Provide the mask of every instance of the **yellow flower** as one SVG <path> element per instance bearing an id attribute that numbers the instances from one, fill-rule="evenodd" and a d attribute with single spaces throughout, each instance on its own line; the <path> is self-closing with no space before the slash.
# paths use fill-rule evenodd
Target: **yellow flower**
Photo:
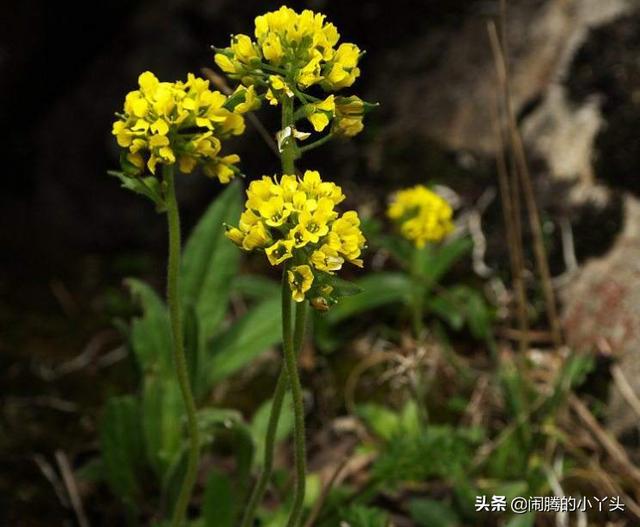
<path id="1" fill-rule="evenodd" d="M 333 122 L 332 131 L 334 134 L 349 137 L 355 136 L 363 130 L 364 101 L 355 95 L 348 97 L 337 97 L 335 103 L 335 118 Z"/>
<path id="2" fill-rule="evenodd" d="M 250 228 L 243 241 L 242 249 L 249 251 L 267 246 L 271 241 L 271 237 L 263 223 L 257 223 Z"/>
<path id="3" fill-rule="evenodd" d="M 323 181 L 317 171 L 306 171 L 302 179 L 288 173 L 279 178 L 263 176 L 260 180 L 253 180 L 246 191 L 247 199 L 237 227 L 228 227 L 226 236 L 245 250 L 262 249 L 270 264 L 276 266 L 290 259 L 297 265 L 292 269 L 304 269 L 294 276 L 297 285 L 291 289 L 298 301 L 302 301 L 311 287 L 314 275 L 310 268 L 315 269 L 315 276 L 332 275 L 341 268 L 345 260 L 362 267 L 361 252 L 366 241 L 359 227 L 360 221 L 355 211 L 349 211 L 341 216 L 333 209 L 344 197 L 341 188 L 333 183 Z M 310 298 L 317 299 L 329 294 L 324 292 L 329 285 L 321 280 L 321 285 L 312 289 Z M 326 297 L 326 306 L 332 300 Z"/>
<path id="4" fill-rule="evenodd" d="M 341 269 L 344 259 L 339 254 L 335 247 L 325 243 L 321 248 L 313 252 L 311 256 L 311 262 L 316 269 L 332 274 L 336 271 Z"/>
<path id="5" fill-rule="evenodd" d="M 439 242 L 453 230 L 452 216 L 453 210 L 447 201 L 423 185 L 417 186 L 397 192 L 393 197 L 387 211 L 388 217 L 400 224 L 400 233 L 418 248 L 424 247 L 429 242 Z"/>
<path id="6" fill-rule="evenodd" d="M 328 64 L 323 86 L 327 89 L 337 90 L 342 88 L 351 86 L 359 75 L 360 71 L 357 67 L 357 65 L 361 51 L 355 44 L 344 43 L 339 46 L 336 52 L 331 63 Z"/>
<path id="7" fill-rule="evenodd" d="M 280 240 L 275 243 L 269 247 L 265 249 L 265 252 L 269 261 L 271 265 L 275 266 L 292 257 L 293 241 L 289 240 Z"/>
<path id="8" fill-rule="evenodd" d="M 334 91 L 342 87 L 351 85 L 359 73 L 357 66 L 361 53 L 357 45 L 346 43 L 338 44 L 340 36 L 335 26 L 327 21 L 325 15 L 308 10 L 300 12 L 283 6 L 277 10 L 255 17 L 254 41 L 247 35 L 240 34 L 232 37 L 229 47 L 219 51 L 215 56 L 216 63 L 228 75 L 247 84 L 262 85 L 267 77 L 264 64 L 277 68 L 283 67 L 291 72 L 290 80 L 301 89 L 306 89 L 313 85 L 320 84 L 326 91 Z M 278 88 L 271 86 L 265 95 L 271 103 Z"/>
<path id="9" fill-rule="evenodd" d="M 286 220 L 291 212 L 289 208 L 285 206 L 285 202 L 281 196 L 272 196 L 268 201 L 264 201 L 257 209 L 267 225 L 271 227 L 280 227 Z"/>
<path id="10" fill-rule="evenodd" d="M 344 200 L 344 196 L 340 187 L 331 182 L 324 182 L 321 180 L 319 172 L 308 170 L 304 174 L 303 179 L 300 185 L 300 189 L 306 193 L 308 197 L 318 199 L 324 197 L 329 198 L 336 205 Z"/>
<path id="11" fill-rule="evenodd" d="M 240 96 L 244 99 L 233 108 L 234 112 L 241 114 L 258 109 L 260 106 L 260 99 L 256 96 L 254 85 L 247 88 L 243 86 L 239 86 L 231 97 L 232 98 Z"/>
<path id="12" fill-rule="evenodd" d="M 232 227 L 234 228 L 228 228 L 225 232 L 225 236 L 237 245 L 242 247 L 246 234 L 238 228 Z"/>
<path id="13" fill-rule="evenodd" d="M 359 227 L 360 223 L 359 217 L 355 211 L 348 211 L 335 221 L 332 226 L 329 238 L 329 244 L 342 254 L 353 264 L 361 267 L 363 262 L 359 258 L 365 243 L 365 239 Z"/>
<path id="14" fill-rule="evenodd" d="M 220 53 L 215 53 L 214 60 L 219 67 L 224 72 L 228 74 L 234 74 L 238 72 L 238 69 L 234 63 L 226 54 Z"/>
<path id="15" fill-rule="evenodd" d="M 309 109 L 311 113 L 307 117 L 313 126 L 315 131 L 323 131 L 329 123 L 330 117 L 333 117 L 336 108 L 334 95 L 330 95 L 325 100 L 312 104 Z"/>
<path id="16" fill-rule="evenodd" d="M 292 297 L 294 301 L 299 302 L 304 301 L 306 292 L 309 291 L 314 280 L 314 277 L 310 267 L 307 265 L 299 265 L 287 271 L 288 278 L 288 282 L 292 291 Z"/>
<path id="17" fill-rule="evenodd" d="M 319 239 L 324 236 L 329 232 L 328 222 L 333 219 L 336 215 L 333 210 L 334 203 L 326 197 L 318 201 L 317 208 L 312 212 L 304 211 L 300 213 L 298 218 L 301 236 L 303 240 L 318 244 Z"/>
<path id="18" fill-rule="evenodd" d="M 191 173 L 197 165 L 201 164 L 208 175 L 216 177 L 224 184 L 234 176 L 236 170 L 231 166 L 238 161 L 237 156 L 220 157 L 221 140 L 244 131 L 244 119 L 239 113 L 253 107 L 257 98 L 252 90 L 246 88 L 238 113 L 227 109 L 228 98 L 218 91 L 210 91 L 208 81 L 189 74 L 186 81 L 160 82 L 153 73 L 146 71 L 138 77 L 138 88 L 125 96 L 124 111 L 113 124 L 112 133 L 116 138 L 119 146 L 127 150 L 127 159 L 141 174 L 146 166 L 151 173 L 155 174 L 157 165 L 172 165 L 177 163 L 179 170 L 184 173 Z"/>
<path id="19" fill-rule="evenodd" d="M 250 64 L 255 59 L 260 59 L 259 54 L 249 36 L 243 34 L 239 34 L 232 37 L 231 49 L 236 59 L 245 64 Z"/>

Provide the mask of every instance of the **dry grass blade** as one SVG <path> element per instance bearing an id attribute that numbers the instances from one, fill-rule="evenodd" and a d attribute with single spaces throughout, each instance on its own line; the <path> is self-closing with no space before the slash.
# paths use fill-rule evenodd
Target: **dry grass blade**
<path id="1" fill-rule="evenodd" d="M 516 121 L 511 98 L 508 66 L 505 55 L 506 11 L 506 0 L 501 0 L 502 44 L 499 39 L 496 27 L 492 21 L 488 25 L 488 31 L 493 55 L 505 98 L 506 117 L 511 147 L 519 180 L 522 186 L 530 226 L 533 238 L 533 246 L 537 269 L 540 276 L 547 314 L 556 347 L 560 347 L 563 341 L 561 328 L 557 311 L 555 296 L 552 284 L 543 237 L 541 222 L 525 153 L 524 146 Z"/>
<path id="2" fill-rule="evenodd" d="M 622 396 L 639 418 L 640 416 L 640 401 L 631 385 L 629 383 L 621 368 L 617 365 L 613 365 L 610 369 L 613 379 L 617 388 L 620 392 Z"/>
<path id="3" fill-rule="evenodd" d="M 640 488 L 640 469 L 634 465 L 627 453 L 617 440 L 604 429 L 602 427 L 584 403 L 579 398 L 572 394 L 569 398 L 570 405 L 582 422 L 590 431 L 612 460 L 618 467 L 620 471 L 634 481 L 636 485 Z"/>
<path id="4" fill-rule="evenodd" d="M 494 129 L 497 141 L 497 148 L 496 165 L 501 198 L 504 221 L 506 231 L 513 286 L 516 294 L 519 334 L 518 339 L 521 353 L 525 353 L 528 348 L 528 334 L 527 301 L 524 283 L 523 260 L 519 250 L 521 246 L 521 234 L 516 230 L 515 213 L 509 181 L 509 176 L 505 152 L 505 142 L 502 130 L 498 97 L 496 97 L 495 105 L 492 105 Z"/>
<path id="5" fill-rule="evenodd" d="M 63 478 L 63 481 L 73 509 L 80 527 L 89 527 L 89 523 L 78 490 L 77 484 L 75 479 L 68 459 L 65 453 L 58 449 L 55 453 L 55 458 Z"/>

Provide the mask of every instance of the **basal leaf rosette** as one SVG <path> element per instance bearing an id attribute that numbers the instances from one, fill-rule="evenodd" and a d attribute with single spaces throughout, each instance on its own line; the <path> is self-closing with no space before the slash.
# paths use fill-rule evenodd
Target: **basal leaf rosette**
<path id="1" fill-rule="evenodd" d="M 451 205 L 443 198 L 423 185 L 417 185 L 410 188 L 399 191 L 392 196 L 387 212 L 387 216 L 399 225 L 400 234 L 420 249 L 428 243 L 438 243 L 453 230 L 454 226 L 452 220 L 453 211 Z"/>
<path id="2" fill-rule="evenodd" d="M 364 53 L 356 44 L 345 42 L 339 43 L 340 35 L 334 25 L 326 20 L 325 15 L 308 10 L 299 13 L 283 5 L 279 10 L 255 17 L 254 39 L 245 34 L 233 34 L 229 47 L 216 49 L 215 61 L 225 74 L 245 86 L 252 86 L 272 105 L 278 105 L 284 97 L 296 98 L 301 105 L 296 113 L 296 120 L 306 118 L 317 132 L 323 131 L 330 122 L 334 121 L 331 131 L 336 135 L 353 136 L 361 131 L 363 115 L 374 105 L 366 103 L 356 96 L 340 97 L 332 94 L 342 89 L 351 87 L 360 74 L 359 61 Z M 331 94 L 325 98 L 312 95 L 309 91 L 315 87 Z M 346 117 L 346 122 L 339 124 Z"/>
<path id="3" fill-rule="evenodd" d="M 216 178 L 222 183 L 228 183 L 238 171 L 235 165 L 240 159 L 236 154 L 221 155 L 222 141 L 228 137 L 241 134 L 246 129 L 242 113 L 255 108 L 259 103 L 253 89 L 241 87 L 230 96 L 209 89 L 209 82 L 190 73 L 186 81 L 162 82 L 152 73 L 148 71 L 141 74 L 138 79 L 139 88 L 127 94 L 122 113 L 116 114 L 118 119 L 114 122 L 112 132 L 123 151 L 121 158 L 122 176 L 132 178 L 144 178 L 145 173 L 155 175 L 158 165 L 176 165 L 179 171 L 186 174 L 190 173 L 199 165 L 207 176 Z M 147 185 L 152 184 L 147 177 Z"/>
<path id="4" fill-rule="evenodd" d="M 280 178 L 264 176 L 261 180 L 252 181 L 247 191 L 247 199 L 237 227 L 227 227 L 226 236 L 245 251 L 263 251 L 272 266 L 287 265 L 287 275 L 293 298 L 297 303 L 308 299 L 316 309 L 324 310 L 337 301 L 336 274 L 346 261 L 362 268 L 361 252 L 365 246 L 365 239 L 360 229 L 360 220 L 356 211 L 338 212 L 334 208 L 345 199 L 340 187 L 332 182 L 324 182 L 317 171 L 307 170 L 302 178 L 292 175 L 284 175 Z"/>

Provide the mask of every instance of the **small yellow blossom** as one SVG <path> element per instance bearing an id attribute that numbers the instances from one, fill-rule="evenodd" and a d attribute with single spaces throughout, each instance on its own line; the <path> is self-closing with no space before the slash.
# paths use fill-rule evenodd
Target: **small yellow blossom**
<path id="1" fill-rule="evenodd" d="M 226 234 L 229 239 L 244 250 L 262 249 L 270 264 L 276 266 L 285 262 L 290 263 L 292 267 L 288 269 L 293 298 L 298 302 L 308 298 L 318 304 L 318 298 L 327 297 L 331 289 L 326 280 L 342 268 L 345 261 L 362 267 L 361 253 L 365 245 L 365 239 L 359 227 L 360 221 L 355 211 L 349 211 L 341 215 L 334 209 L 344 198 L 341 188 L 331 182 L 322 181 L 319 172 L 307 170 L 301 178 L 285 174 L 279 178 L 266 176 L 251 182 L 246 192 L 247 199 L 237 227 L 228 227 Z"/>
<path id="2" fill-rule="evenodd" d="M 314 276 L 309 265 L 298 265 L 287 271 L 289 285 L 292 291 L 292 297 L 295 302 L 303 302 L 305 299 L 305 293 L 311 289 L 311 286 L 314 280 Z"/>
<path id="3" fill-rule="evenodd" d="M 407 239 L 414 243 L 415 247 L 422 248 L 429 242 L 435 243 L 440 241 L 453 230 L 452 216 L 453 210 L 447 201 L 423 185 L 417 186 L 399 191 L 394 195 L 387 211 L 387 216 L 399 224 L 401 234 Z"/>
<path id="4" fill-rule="evenodd" d="M 125 97 L 124 110 L 113 124 L 112 132 L 119 146 L 127 150 L 126 159 L 138 174 L 146 167 L 154 175 L 158 164 L 167 165 L 177 164 L 181 172 L 190 174 L 199 163 L 203 166 L 206 174 L 226 183 L 234 176 L 237 170 L 234 165 L 240 160 L 237 155 L 220 157 L 221 140 L 244 131 L 244 119 L 239 113 L 252 109 L 258 100 L 251 89 L 246 89 L 237 97 L 242 99 L 237 113 L 225 107 L 230 99 L 218 91 L 209 91 L 209 82 L 190 74 L 185 82 L 160 82 L 153 73 L 146 71 L 138 77 L 139 89 L 131 92 Z"/>
<path id="5" fill-rule="evenodd" d="M 319 132 L 324 130 L 329 123 L 331 118 L 334 116 L 336 107 L 335 104 L 335 99 L 334 95 L 330 95 L 325 100 L 309 105 L 308 111 L 310 112 L 307 118 L 313 126 L 315 131 Z"/>
<path id="6" fill-rule="evenodd" d="M 355 95 L 348 97 L 338 97 L 335 101 L 335 118 L 332 127 L 332 132 L 337 135 L 348 137 L 353 137 L 362 131 L 364 127 L 363 123 L 364 111 L 364 101 Z"/>
<path id="7" fill-rule="evenodd" d="M 292 252 L 294 244 L 291 240 L 280 240 L 264 250 L 269 261 L 271 265 L 275 266 L 292 257 L 293 253 Z"/>

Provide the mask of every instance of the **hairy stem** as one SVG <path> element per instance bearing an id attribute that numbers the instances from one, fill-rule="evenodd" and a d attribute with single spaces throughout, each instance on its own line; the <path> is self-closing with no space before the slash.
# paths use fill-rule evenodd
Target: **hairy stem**
<path id="1" fill-rule="evenodd" d="M 302 390 L 297 365 L 297 358 L 294 346 L 291 325 L 291 292 L 287 278 L 287 265 L 283 271 L 282 285 L 283 347 L 285 363 L 285 369 L 292 395 L 294 415 L 294 452 L 296 477 L 293 504 L 286 527 L 296 527 L 300 524 L 303 508 L 306 485 L 306 458 L 304 408 Z M 306 302 L 297 303 L 296 312 L 296 325 L 300 324 L 304 325 Z"/>
<path id="2" fill-rule="evenodd" d="M 288 384 L 286 372 L 283 368 L 279 374 L 273 397 L 265 442 L 263 469 L 253 490 L 250 499 L 243 516 L 241 527 L 251 527 L 256 509 L 262 500 L 272 473 L 277 429 Z M 298 304 L 296 312 L 293 340 L 294 351 L 299 355 L 303 341 L 305 325 L 305 310 L 306 304 Z"/>
<path id="3" fill-rule="evenodd" d="M 184 519 L 196 478 L 199 459 L 199 441 L 196 417 L 196 408 L 190 384 L 184 347 L 184 339 L 182 325 L 182 317 L 179 293 L 179 278 L 181 251 L 181 241 L 179 212 L 175 192 L 173 166 L 164 165 L 163 170 L 164 181 L 166 185 L 166 201 L 169 239 L 169 253 L 167 277 L 167 297 L 171 326 L 174 364 L 187 415 L 189 438 L 190 443 L 189 448 L 186 473 L 173 512 L 171 527 L 182 527 Z"/>

